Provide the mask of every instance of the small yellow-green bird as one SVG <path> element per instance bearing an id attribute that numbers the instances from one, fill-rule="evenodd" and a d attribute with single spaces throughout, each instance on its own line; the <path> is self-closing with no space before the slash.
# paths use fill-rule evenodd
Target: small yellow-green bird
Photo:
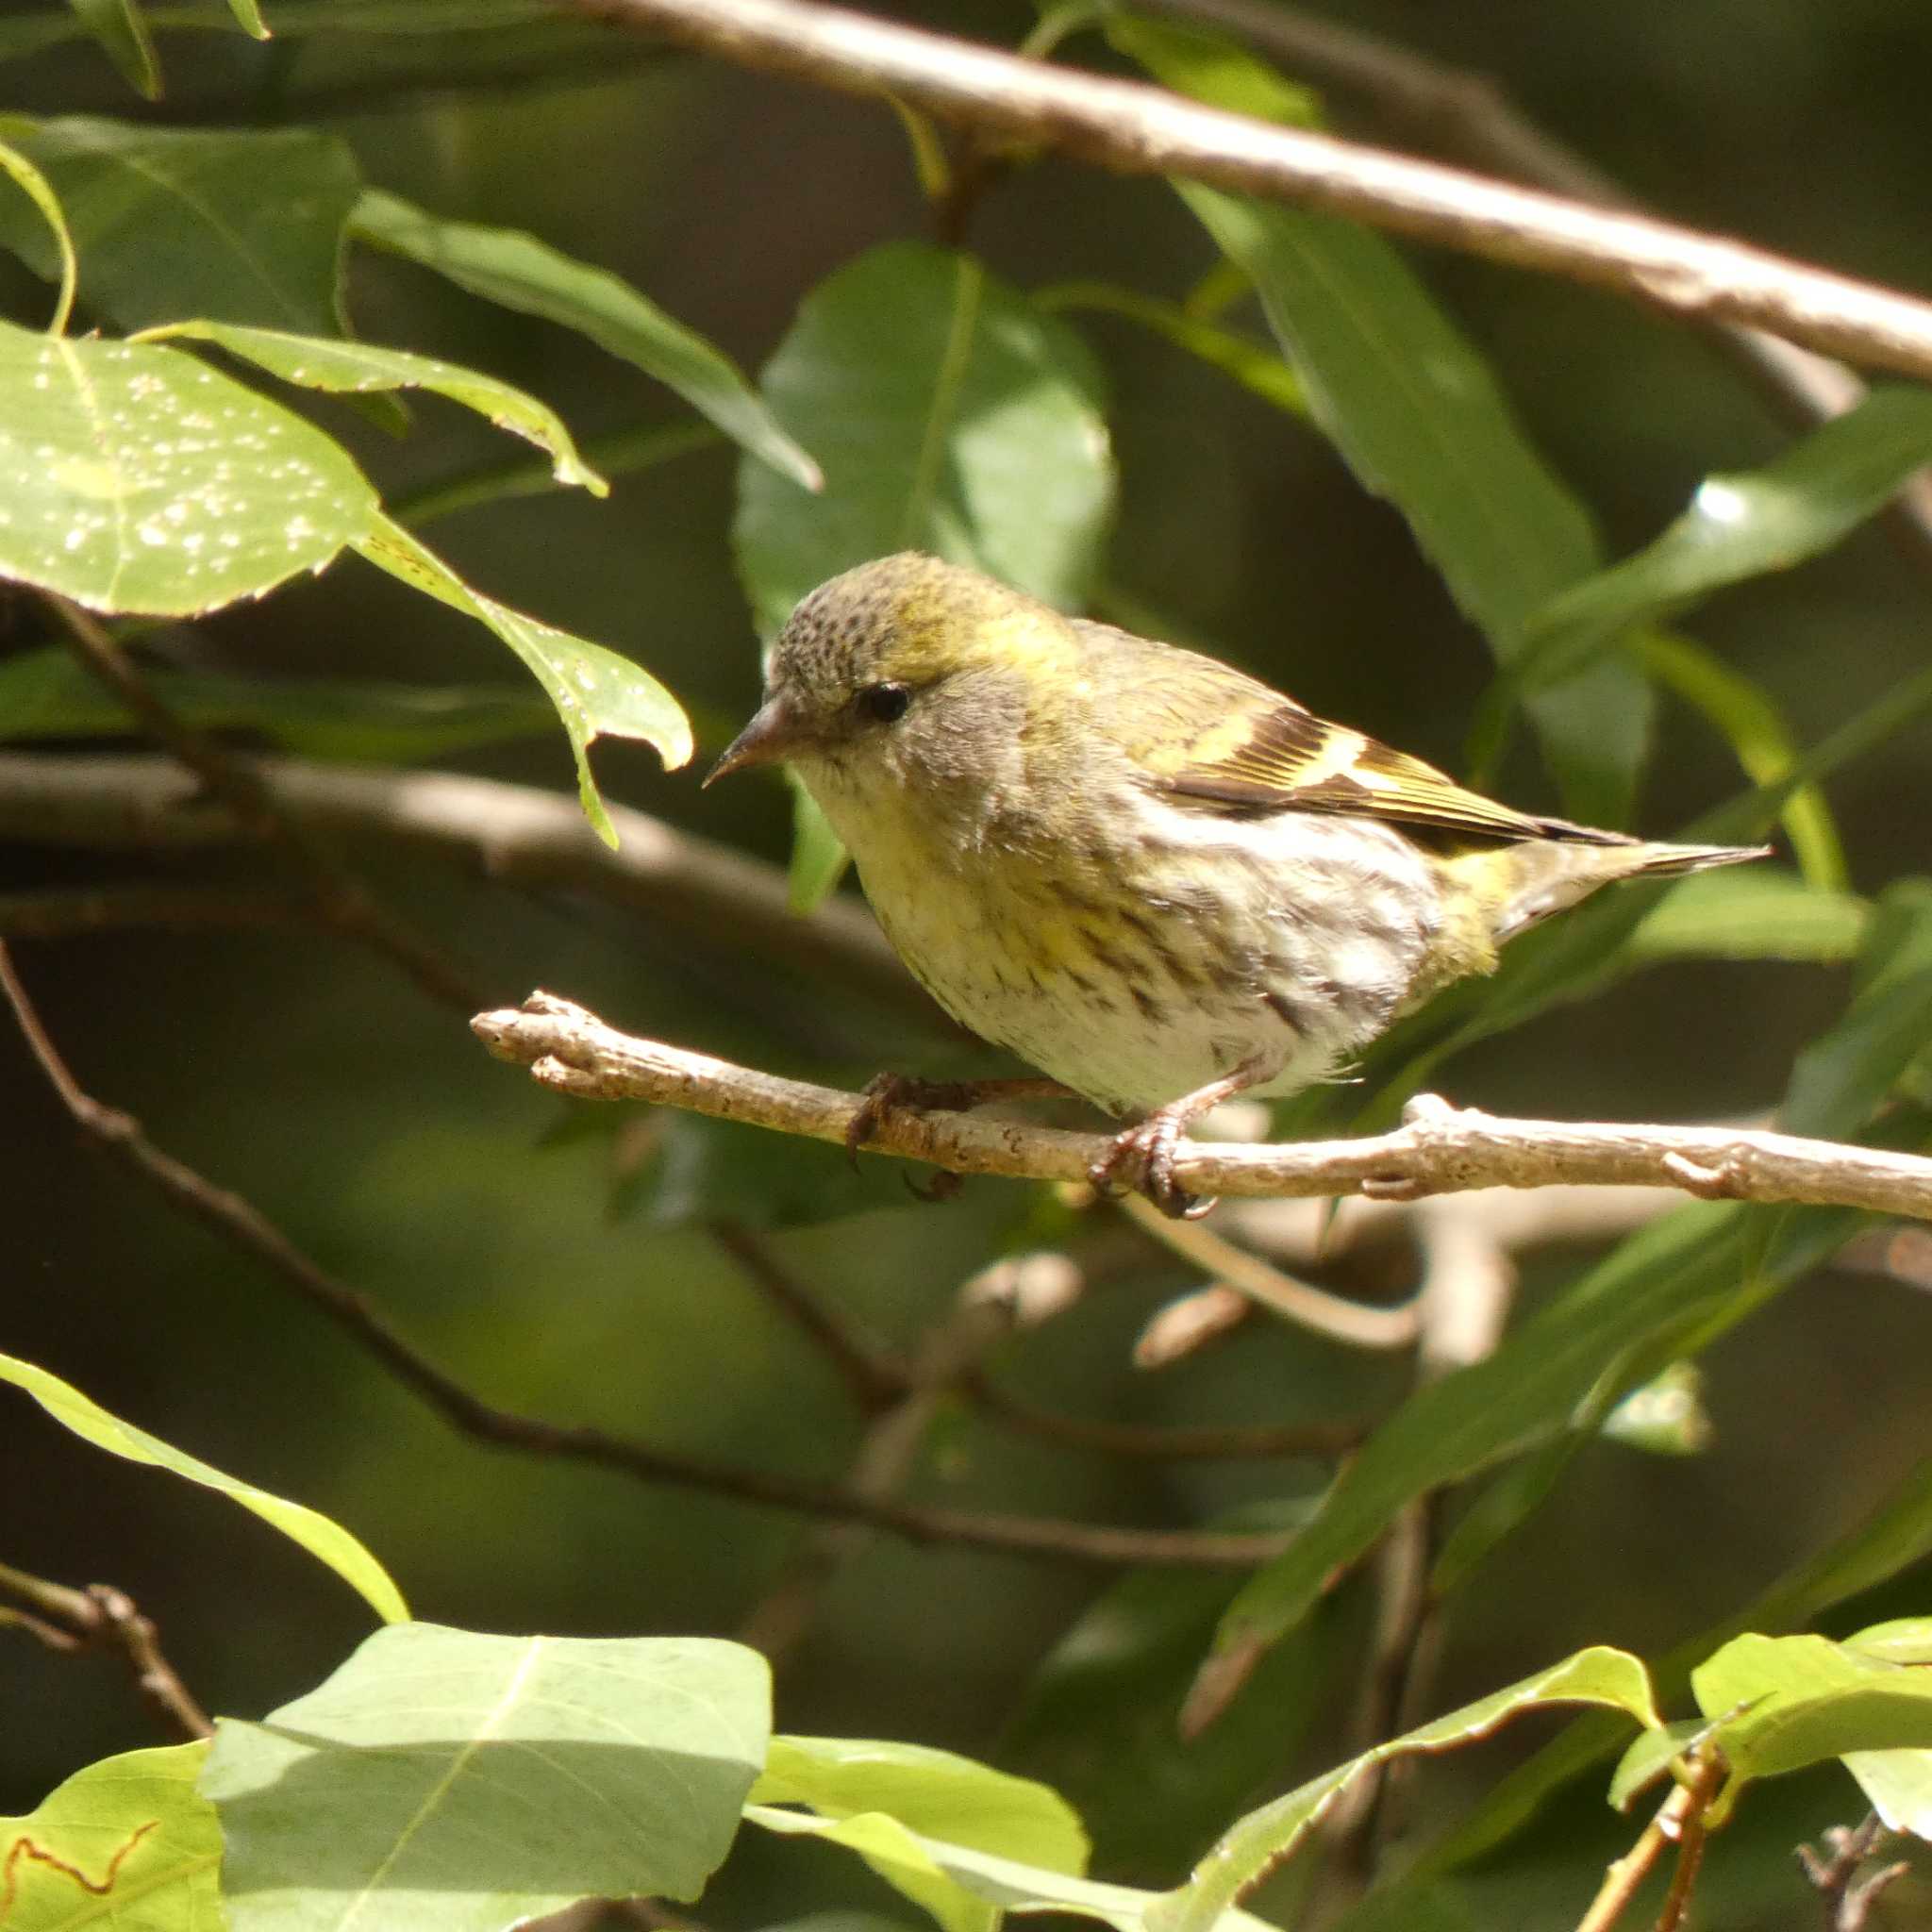
<path id="1" fill-rule="evenodd" d="M 1141 1186 L 1171 1215 L 1205 1211 L 1175 1184 L 1174 1145 L 1191 1121 L 1231 1095 L 1286 1096 L 1320 1080 L 1449 980 L 1493 970 L 1501 943 L 1613 880 L 1678 874 L 1764 856 L 1766 849 L 1655 843 L 1513 810 L 1460 787 L 1429 765 L 1335 724 L 1220 661 L 1103 624 L 1073 618 L 975 572 L 909 552 L 850 569 L 807 595 L 786 622 L 770 657 L 764 703 L 705 781 L 769 760 L 788 762 L 851 853 L 882 928 L 914 974 L 955 1019 L 1116 1116 L 1138 1117 L 1093 1173 L 1096 1185 Z M 918 1083 L 902 1083 L 891 1097 L 918 1099 Z"/>

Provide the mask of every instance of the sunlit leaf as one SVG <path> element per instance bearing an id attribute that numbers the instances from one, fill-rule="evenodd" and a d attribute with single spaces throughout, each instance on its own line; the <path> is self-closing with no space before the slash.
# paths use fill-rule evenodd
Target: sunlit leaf
<path id="1" fill-rule="evenodd" d="M 223 1720 L 200 1788 L 217 1807 L 227 1844 L 222 1880 L 232 1932 L 340 1932 L 353 1921 L 392 1932 L 495 1932 L 589 1896 L 694 1898 L 731 1843 L 741 1804 L 764 1755 L 769 1721 L 769 1670 L 755 1651 L 719 1640 L 512 1638 L 408 1624 L 377 1633 L 318 1689 L 275 1711 L 262 1724 Z"/>
<path id="2" fill-rule="evenodd" d="M 215 1811 L 194 1788 L 208 1747 L 199 1742 L 126 1753 L 94 1762 L 63 1782 L 31 1814 L 0 1820 L 0 1853 L 6 1876 L 0 1882 L 8 1932 L 75 1932 L 92 1924 L 117 1932 L 198 1932 L 223 1924 L 219 1881 L 223 1841 Z"/>
<path id="3" fill-rule="evenodd" d="M 1354 1777 L 1374 1765 L 1401 1757 L 1442 1752 L 1481 1740 L 1522 1712 L 1552 1705 L 1590 1704 L 1619 1711 L 1646 1726 L 1660 1724 L 1644 1665 L 1629 1653 L 1599 1647 L 1578 1652 L 1561 1663 L 1364 1753 L 1237 1821 L 1202 1860 L 1188 1882 L 1164 1899 L 1149 1919 L 1149 1932 L 1207 1932 L 1251 1884 L 1300 1844 Z"/>
<path id="4" fill-rule="evenodd" d="M 1794 873 L 1770 863 L 1724 869 L 1688 877 L 1662 897 L 1636 926 L 1627 944 L 1632 963 L 1690 958 L 1779 960 L 1825 964 L 1846 962 L 1859 951 L 1871 914 L 1871 903 L 1850 892 L 1813 890 Z"/>
<path id="5" fill-rule="evenodd" d="M 1531 619 L 1530 647 L 1513 670 L 1516 688 L 1532 691 L 1574 672 L 1632 625 L 1676 613 L 1722 587 L 1797 564 L 1828 549 L 1884 507 L 1918 468 L 1932 460 L 1932 391 L 1899 385 L 1874 389 L 1856 408 L 1827 422 L 1758 471 L 1708 475 L 1699 487 L 1689 508 L 1653 542 L 1631 557 L 1563 591 Z"/>
<path id="6" fill-rule="evenodd" d="M 33 121 L 13 117 L 0 130 L 44 172 L 65 208 L 80 257 L 82 299 L 126 329 L 199 317 L 332 336 L 341 333 L 340 275 L 343 225 L 361 186 L 354 156 L 340 138 L 310 129 L 187 131 L 83 117 Z M 0 242 L 51 280 L 60 264 L 39 225 L 0 202 Z"/>
<path id="7" fill-rule="evenodd" d="M 524 660 L 552 701 L 573 749 L 584 813 L 604 841 L 614 849 L 619 841 L 590 767 L 589 747 L 601 735 L 641 740 L 653 745 L 670 770 L 689 761 L 693 747 L 689 721 L 675 698 L 653 675 L 619 654 L 529 617 L 472 589 L 449 566 L 398 525 L 378 516 L 371 533 L 355 544 L 362 555 L 403 581 L 487 625 Z"/>
<path id="8" fill-rule="evenodd" d="M 852 1851 L 891 1885 L 929 1912 L 946 1932 L 990 1932 L 1001 1913 L 1060 1913 L 1102 1922 L 1121 1932 L 1153 1932 L 1150 1915 L 1167 1895 L 1077 1877 L 919 1834 L 886 1813 L 876 1811 L 832 1819 L 759 1804 L 746 1807 L 746 1820 L 780 1835 L 809 1837 Z M 1231 1908 L 1215 1921 L 1219 1932 L 1270 1932 L 1258 1919 Z"/>
<path id="9" fill-rule="evenodd" d="M 155 615 L 189 615 L 258 595 L 299 572 L 318 570 L 368 528 L 376 508 L 375 492 L 344 450 L 306 421 L 183 353 L 157 344 L 51 339 L 0 323 L 0 575 L 58 591 L 94 609 Z"/>
<path id="10" fill-rule="evenodd" d="M 729 358 L 615 275 L 575 259 L 525 232 L 445 219 L 385 192 L 370 190 L 356 205 L 351 228 L 358 239 L 435 270 L 466 290 L 507 308 L 538 315 L 575 330 L 674 390 L 755 457 L 808 491 L 822 481 L 816 462 L 784 431 Z"/>
<path id="11" fill-rule="evenodd" d="M 1906 1665 L 1932 1665 L 1932 1617 L 1922 1616 L 1892 1620 L 1859 1631 L 1842 1641 L 1842 1647 L 1862 1656 Z"/>
<path id="12" fill-rule="evenodd" d="M 272 36 L 263 17 L 257 0 L 226 0 L 229 8 L 238 25 L 256 39 L 266 40 Z"/>
<path id="13" fill-rule="evenodd" d="M 1388 241 L 1357 224 L 1176 182 L 1177 190 L 1221 248 L 1251 279 L 1315 417 L 1362 486 L 1394 504 L 1503 667 L 1522 655 L 1530 613 L 1602 560 L 1586 511 L 1527 441 L 1491 370 Z M 1614 661 L 1539 699 L 1533 713 L 1549 762 L 1574 815 L 1611 824 L 1627 817 L 1648 741 L 1648 688 L 1631 665 Z M 1113 16 L 1108 37 L 1169 86 L 1218 105 L 1254 112 L 1274 75 L 1246 52 L 1166 24 Z M 1274 118 L 1305 120 L 1306 107 L 1293 98 L 1274 108 Z"/>
<path id="14" fill-rule="evenodd" d="M 1701 1455 L 1711 1445 L 1715 1427 L 1703 1401 L 1703 1374 L 1695 1362 L 1682 1361 L 1674 1363 L 1622 1398 L 1606 1418 L 1600 1429 L 1605 1437 L 1655 1455 L 1678 1457 Z"/>
<path id="15" fill-rule="evenodd" d="M 47 333 L 58 336 L 65 332 L 77 292 L 78 261 L 66 218 L 50 183 L 37 167 L 15 148 L 0 142 L 0 169 L 29 197 L 44 222 L 56 246 L 51 269 L 58 277 L 59 292 Z M 13 210 L 0 219 L 10 220 Z"/>
<path id="16" fill-rule="evenodd" d="M 144 682 L 178 719 L 202 730 L 246 732 L 291 752 L 325 759 L 408 763 L 535 735 L 555 727 L 555 708 L 539 694 L 484 686 L 417 687 L 330 680 L 263 680 L 144 668 Z M 144 730 L 108 690 L 65 649 L 56 646 L 23 653 L 0 662 L 0 740 L 15 741 L 140 734 Z"/>
<path id="17" fill-rule="evenodd" d="M 1713 1733 L 1714 1725 L 1706 1720 L 1689 1719 L 1641 1733 L 1618 1762 L 1607 1793 L 1607 1801 L 1615 1810 L 1626 1810 L 1639 1794 L 1667 1774 L 1674 1760 Z"/>
<path id="18" fill-rule="evenodd" d="M 146 340 L 185 340 L 211 342 L 289 382 L 327 392 L 367 393 L 403 388 L 425 388 L 475 409 L 500 427 L 535 443 L 549 455 L 556 482 L 583 487 L 598 497 L 608 493 L 606 481 L 583 463 L 565 426 L 553 410 L 525 391 L 480 372 L 407 351 L 195 319 L 147 331 Z"/>
<path id="19" fill-rule="evenodd" d="M 138 0 L 68 0 L 72 9 L 111 58 L 125 79 L 148 101 L 158 100 L 162 92 L 161 74 L 151 34 Z"/>
<path id="20" fill-rule="evenodd" d="M 1932 1752 L 1932 1674 L 1857 1653 L 1820 1637 L 1745 1634 L 1732 1641 L 1691 1674 L 1691 1687 L 1704 1715 L 1717 1721 L 1712 1738 L 1728 1767 L 1728 1778 L 1714 1815 L 1720 1822 L 1745 1781 L 1787 1773 L 1850 1753 L 1904 1749 Z"/>
<path id="21" fill-rule="evenodd" d="M 0 1380 L 23 1389 L 53 1418 L 87 1442 L 130 1461 L 160 1468 L 229 1497 L 300 1544 L 356 1589 L 385 1620 L 393 1622 L 408 1615 L 400 1593 L 376 1558 L 348 1531 L 316 1511 L 230 1476 L 112 1415 L 61 1379 L 27 1362 L 0 1354 Z"/>

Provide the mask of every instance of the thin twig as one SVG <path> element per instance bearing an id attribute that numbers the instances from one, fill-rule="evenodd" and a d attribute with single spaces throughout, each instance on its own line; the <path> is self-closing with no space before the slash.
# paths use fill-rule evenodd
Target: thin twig
<path id="1" fill-rule="evenodd" d="M 1687 1852 L 1694 1835 L 1696 1848 L 1686 1878 L 1686 1859 L 1681 1854 L 1662 1916 L 1657 1923 L 1656 1932 L 1674 1932 L 1702 1856 L 1705 1812 L 1724 1775 L 1724 1762 L 1719 1755 L 1692 1753 L 1686 1776 L 1674 1787 L 1629 1852 L 1610 1865 L 1599 1890 L 1575 1932 L 1608 1932 L 1628 1907 L 1668 1844 L 1676 1843 Z"/>
<path id="2" fill-rule="evenodd" d="M 1342 1141 L 1259 1145 L 1184 1143 L 1175 1164 L 1178 1184 L 1197 1194 L 1337 1196 L 1362 1193 L 1391 1201 L 1485 1188 L 1567 1184 L 1673 1186 L 1700 1198 L 1842 1206 L 1932 1220 L 1932 1158 L 1746 1128 L 1507 1120 L 1419 1095 L 1395 1131 Z M 539 991 L 520 1008 L 477 1015 L 472 1028 L 496 1057 L 525 1066 L 546 1088 L 588 1099 L 648 1101 L 837 1143 L 867 1103 L 862 1095 L 791 1080 L 611 1029 L 585 1008 Z M 1082 1180 L 1112 1143 L 1103 1137 L 945 1111 L 886 1110 L 866 1146 L 951 1171 L 1041 1180 Z"/>
<path id="3" fill-rule="evenodd" d="M 1932 305 L 1720 238 L 1200 106 L 1149 86 L 1046 65 L 979 45 L 804 0 L 559 0 L 579 11 L 668 37 L 739 62 L 852 92 L 891 94 L 937 115 L 1067 153 L 1124 174 L 1171 175 L 1342 214 L 1421 240 L 1528 269 L 1570 276 L 1690 318 L 1748 324 L 1825 353 L 1921 376 L 1932 375 Z"/>
<path id="4" fill-rule="evenodd" d="M 318 908 L 329 922 L 391 958 L 433 999 L 458 1008 L 474 1010 L 476 997 L 467 979 L 442 955 L 378 907 L 364 889 L 299 821 L 285 813 L 247 761 L 231 757 L 221 745 L 180 719 L 138 673 L 110 633 L 88 611 L 65 598 L 48 593 L 45 600 L 67 634 L 75 655 L 134 715 L 150 735 L 233 811 L 241 824 L 256 836 L 274 841 L 294 859 L 312 889 Z"/>
<path id="5" fill-rule="evenodd" d="M 751 1505 L 827 1518 L 859 1521 L 919 1542 L 947 1543 L 1012 1555 L 1107 1565 L 1153 1563 L 1212 1568 L 1247 1566 L 1266 1560 L 1284 1547 L 1285 1538 L 1132 1529 L 878 1500 L 789 1475 L 717 1464 L 655 1448 L 593 1427 L 558 1424 L 489 1406 L 403 1341 L 360 1295 L 322 1270 L 251 1204 L 152 1144 L 134 1117 L 92 1099 L 77 1083 L 29 1001 L 4 943 L 0 943 L 0 994 L 10 1005 L 30 1050 L 71 1117 L 92 1141 L 158 1190 L 174 1206 L 250 1255 L 337 1324 L 370 1357 L 462 1433 L 485 1444 L 597 1466 L 645 1482 L 696 1489 Z"/>
<path id="6" fill-rule="evenodd" d="M 1859 1879 L 1860 1869 L 1892 1835 L 1875 1809 L 1855 1827 L 1833 1827 L 1826 1835 L 1827 1854 L 1821 1855 L 1808 1845 L 1800 1845 L 1796 1856 L 1807 1879 L 1818 1892 L 1824 1910 L 1824 1932 L 1865 1932 L 1873 1907 L 1882 1893 L 1912 1869 L 1907 1861 L 1893 1862 Z"/>
<path id="7" fill-rule="evenodd" d="M 377 839 L 389 849 L 417 850 L 470 866 L 493 881 L 526 890 L 578 891 L 704 937 L 836 979 L 858 994 L 942 1028 L 949 1024 L 898 960 L 869 914 L 849 901 L 834 897 L 807 918 L 791 912 L 783 871 L 636 810 L 609 807 L 622 844 L 613 852 L 591 832 L 575 799 L 556 792 L 451 773 L 344 767 L 290 758 L 237 758 L 281 813 L 320 836 Z M 225 846 L 259 837 L 233 808 L 208 794 L 171 759 L 126 754 L 92 756 L 0 751 L 0 838 L 89 848 L 194 850 Z"/>
<path id="8" fill-rule="evenodd" d="M 0 1589 L 33 1605 L 33 1613 L 0 1610 L 0 1620 L 27 1629 L 48 1647 L 72 1653 L 90 1648 L 115 1648 L 129 1667 L 143 1698 L 170 1727 L 192 1741 L 212 1736 L 213 1724 L 162 1652 L 156 1627 L 125 1593 L 107 1584 L 77 1591 L 0 1564 Z"/>

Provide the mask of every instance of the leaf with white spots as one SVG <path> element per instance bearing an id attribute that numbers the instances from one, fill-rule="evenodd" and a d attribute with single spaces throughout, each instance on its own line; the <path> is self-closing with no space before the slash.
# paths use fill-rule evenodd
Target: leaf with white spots
<path id="1" fill-rule="evenodd" d="M 523 659 L 553 702 L 574 751 L 583 811 L 601 839 L 614 850 L 619 840 L 599 794 L 588 758 L 589 747 L 601 734 L 641 740 L 654 745 L 670 770 L 688 762 L 693 748 L 690 724 L 680 706 L 660 682 L 625 657 L 508 608 L 469 587 L 447 564 L 399 525 L 378 515 L 371 531 L 355 543 L 362 555 L 401 580 L 487 625 Z"/>
<path id="2" fill-rule="evenodd" d="M 314 425 L 192 357 L 158 344 L 50 338 L 0 323 L 0 576 L 60 592 L 92 608 L 128 614 L 189 615 L 261 594 L 302 571 L 318 571 L 369 528 L 378 508 L 375 492 L 346 452 Z"/>
<path id="3" fill-rule="evenodd" d="M 404 388 L 425 388 L 471 408 L 502 428 L 540 446 L 550 458 L 558 483 L 581 486 L 599 497 L 608 494 L 608 484 L 582 461 L 564 425 L 549 408 L 523 391 L 482 373 L 412 352 L 197 319 L 149 331 L 144 340 L 183 339 L 210 342 L 291 384 L 334 393 L 366 393 Z"/>
<path id="4" fill-rule="evenodd" d="M 694 1639 L 590 1640 L 489 1636 L 421 1624 L 394 1626 L 368 1641 L 324 1684 L 258 1724 L 223 1721 L 200 1789 L 218 1809 L 225 1843 L 222 1886 L 231 1932 L 497 1932 L 589 1896 L 694 1898 L 733 1840 L 742 1803 L 765 1755 L 769 1728 L 770 1672 L 757 1652 L 724 1641 Z"/>

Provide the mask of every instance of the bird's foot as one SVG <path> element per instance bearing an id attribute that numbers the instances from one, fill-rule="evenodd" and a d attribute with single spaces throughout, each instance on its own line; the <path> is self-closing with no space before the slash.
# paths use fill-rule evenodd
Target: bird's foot
<path id="1" fill-rule="evenodd" d="M 1203 1217 L 1216 1206 L 1216 1196 L 1194 1196 L 1179 1186 L 1174 1172 L 1175 1148 L 1182 1131 L 1197 1109 L 1178 1104 L 1155 1110 L 1143 1121 L 1117 1135 L 1109 1150 L 1089 1171 L 1090 1183 L 1103 1194 L 1141 1191 L 1167 1218 L 1192 1221 Z"/>

